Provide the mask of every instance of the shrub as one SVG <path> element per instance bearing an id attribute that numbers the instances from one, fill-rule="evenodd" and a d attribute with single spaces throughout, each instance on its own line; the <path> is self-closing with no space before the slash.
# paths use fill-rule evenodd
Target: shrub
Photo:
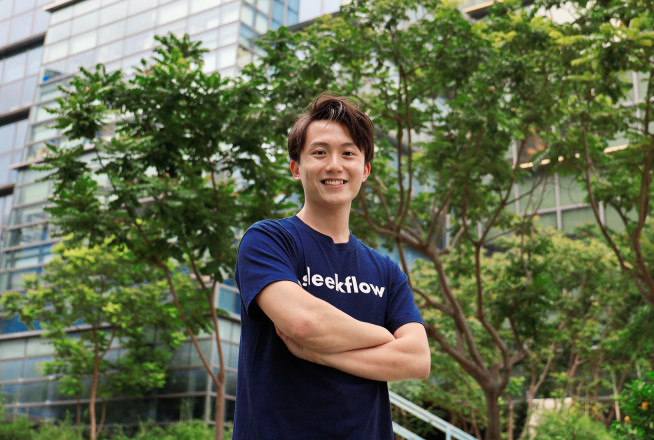
<path id="1" fill-rule="evenodd" d="M 613 438 L 601 422 L 596 421 L 574 409 L 563 409 L 563 410 L 543 412 L 539 424 L 535 429 L 535 437 L 531 440 L 612 440 Z"/>
<path id="2" fill-rule="evenodd" d="M 21 416 L 11 421 L 6 420 L 3 412 L 0 416 L 0 440 L 33 440 L 34 426 L 25 416 Z"/>
<path id="3" fill-rule="evenodd" d="M 614 422 L 611 428 L 615 432 L 618 439 L 631 440 L 649 440 L 654 439 L 654 371 L 643 378 L 637 379 L 626 385 L 619 402 L 624 415 L 623 420 Z"/>

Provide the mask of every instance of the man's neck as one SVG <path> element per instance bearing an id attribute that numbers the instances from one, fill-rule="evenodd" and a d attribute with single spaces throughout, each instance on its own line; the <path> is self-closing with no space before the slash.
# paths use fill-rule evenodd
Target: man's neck
<path id="1" fill-rule="evenodd" d="M 349 241 L 350 237 L 349 224 L 350 206 L 338 208 L 329 207 L 325 209 L 309 206 L 305 204 L 297 215 L 303 222 L 315 230 L 332 238 L 335 243 L 345 243 Z"/>

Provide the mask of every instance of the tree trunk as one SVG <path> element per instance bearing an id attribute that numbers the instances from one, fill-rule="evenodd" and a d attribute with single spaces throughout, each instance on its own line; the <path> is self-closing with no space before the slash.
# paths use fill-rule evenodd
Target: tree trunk
<path id="1" fill-rule="evenodd" d="M 514 437 L 513 433 L 514 415 L 514 402 L 511 396 L 507 394 L 508 408 L 508 417 L 507 436 L 507 440 L 513 440 Z"/>
<path id="2" fill-rule="evenodd" d="M 90 440 L 97 440 L 96 419 L 95 407 L 98 384 L 99 368 L 99 358 L 97 354 L 94 357 L 93 373 L 92 382 L 91 392 L 89 406 L 90 428 Z"/>
<path id="3" fill-rule="evenodd" d="M 487 415 L 487 426 L 485 436 L 485 440 L 502 440 L 500 409 L 497 396 L 494 389 L 489 391 L 484 391 L 486 403 Z"/>
<path id="4" fill-rule="evenodd" d="M 79 393 L 77 396 L 76 411 L 76 426 L 79 427 L 80 427 L 81 423 L 81 401 Z"/>
<path id="5" fill-rule="evenodd" d="M 223 381 L 216 384 L 215 416 L 215 440 L 223 440 L 224 436 L 224 374 L 223 376 Z"/>

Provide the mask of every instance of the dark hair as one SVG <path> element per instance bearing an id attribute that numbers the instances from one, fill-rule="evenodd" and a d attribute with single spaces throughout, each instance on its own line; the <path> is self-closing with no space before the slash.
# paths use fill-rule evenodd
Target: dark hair
<path id="1" fill-rule="evenodd" d="M 299 162 L 300 154 L 306 141 L 306 135 L 308 127 L 313 121 L 322 120 L 327 120 L 342 123 L 348 130 L 355 144 L 364 154 L 366 164 L 371 162 L 374 155 L 374 140 L 373 125 L 369 117 L 358 108 L 350 98 L 334 96 L 327 93 L 322 93 L 310 104 L 305 112 L 301 114 L 291 129 L 288 140 L 288 150 L 290 159 Z"/>

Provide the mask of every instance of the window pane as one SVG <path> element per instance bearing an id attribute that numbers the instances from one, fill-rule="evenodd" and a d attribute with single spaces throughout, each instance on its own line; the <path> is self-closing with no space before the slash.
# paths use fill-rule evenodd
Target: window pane
<path id="1" fill-rule="evenodd" d="M 0 377 L 3 380 L 14 380 L 18 379 L 22 377 L 23 361 L 21 358 L 20 360 L 16 360 L 0 361 Z"/>
<path id="2" fill-rule="evenodd" d="M 49 339 L 42 337 L 35 338 L 31 338 L 27 340 L 26 356 L 33 356 L 37 355 L 50 354 L 54 353 L 54 349 L 49 340 Z"/>
<path id="3" fill-rule="evenodd" d="M 157 0 L 139 0 L 137 1 L 131 1 L 129 4 L 129 16 L 131 16 L 142 11 L 153 8 L 157 7 Z"/>
<path id="4" fill-rule="evenodd" d="M 12 12 L 12 0 L 0 0 L 0 20 L 6 19 L 10 17 Z"/>
<path id="5" fill-rule="evenodd" d="M 85 32 L 98 26 L 99 12 L 95 11 L 88 14 L 76 17 L 72 22 L 72 30 L 73 34 L 77 34 Z"/>
<path id="6" fill-rule="evenodd" d="M 16 131 L 16 124 L 14 123 L 4 125 L 0 126 L 0 153 L 5 153 L 13 149 L 15 133 Z"/>
<path id="7" fill-rule="evenodd" d="M 583 208 L 579 209 L 575 209 L 562 212 L 562 228 L 564 232 L 569 233 L 573 233 L 575 229 L 586 224 L 595 222 L 594 215 L 591 208 Z"/>
<path id="8" fill-rule="evenodd" d="M 49 239 L 50 237 L 47 224 L 41 224 L 28 226 L 18 229 L 11 230 L 8 232 L 6 242 L 8 247 L 27 245 L 45 241 Z"/>
<path id="9" fill-rule="evenodd" d="M 297 23 L 298 21 L 298 13 L 289 9 L 287 13 L 287 20 L 286 24 L 288 25 L 292 25 Z"/>
<path id="10" fill-rule="evenodd" d="M 580 185 L 572 177 L 568 176 L 559 176 L 560 198 L 561 206 L 583 203 L 585 191 L 580 191 Z"/>
<path id="11" fill-rule="evenodd" d="M 4 155 L 0 155 L 0 185 L 4 185 L 8 183 L 9 178 L 10 174 L 10 170 L 9 167 L 11 163 L 11 154 L 6 154 Z"/>
<path id="12" fill-rule="evenodd" d="M 56 11 L 51 14 L 51 24 L 54 25 L 70 19 L 71 17 L 72 19 L 73 12 L 73 8 L 63 8 Z"/>
<path id="13" fill-rule="evenodd" d="M 284 8 L 283 3 L 280 3 L 276 1 L 274 4 L 273 11 L 273 19 L 281 23 L 283 22 L 284 16 Z"/>
<path id="14" fill-rule="evenodd" d="M 25 359 L 24 372 L 24 378 L 38 378 L 44 376 L 43 371 L 43 363 L 52 360 L 52 356 L 46 356 L 42 357 L 30 358 Z"/>
<path id="15" fill-rule="evenodd" d="M 27 132 L 28 126 L 28 120 L 23 120 L 16 123 L 17 128 L 16 131 L 16 136 L 14 142 L 14 149 L 18 149 L 23 147 L 25 143 L 26 139 Z"/>
<path id="16" fill-rule="evenodd" d="M 70 54 L 76 54 L 88 50 L 96 46 L 97 34 L 95 30 L 78 36 L 71 38 L 70 43 Z"/>
<path id="17" fill-rule="evenodd" d="M 102 25 L 126 18 L 127 12 L 127 1 L 122 1 L 109 6 L 102 8 L 102 13 L 100 17 L 100 24 Z"/>
<path id="18" fill-rule="evenodd" d="M 25 340 L 7 340 L 0 343 L 0 359 L 19 358 L 25 356 Z"/>
<path id="19" fill-rule="evenodd" d="M 27 383 L 23 383 L 19 399 L 19 402 L 24 403 L 37 402 L 41 402 L 46 400 L 48 391 L 48 381 L 41 381 L 39 382 Z M 34 410 L 36 408 L 30 408 L 30 410 Z"/>
<path id="20" fill-rule="evenodd" d="M 243 6 L 243 7 L 241 11 L 241 21 L 246 24 L 253 26 L 254 24 L 254 19 L 255 13 L 254 9 L 249 6 Z"/>
<path id="21" fill-rule="evenodd" d="M 223 46 L 235 43 L 237 39 L 237 36 L 239 24 L 237 23 L 232 23 L 232 24 L 224 26 L 219 29 L 218 36 L 218 45 Z"/>
<path id="22" fill-rule="evenodd" d="M 20 107 L 20 103 L 22 92 L 21 88 L 15 84 L 8 84 L 0 87 L 0 113 L 16 110 Z"/>
<path id="23" fill-rule="evenodd" d="M 48 215 L 43 209 L 43 204 L 35 205 L 21 208 L 13 209 L 12 211 L 10 223 L 12 225 L 17 225 L 46 219 Z"/>
<path id="24" fill-rule="evenodd" d="M 127 21 L 127 35 L 129 35 L 154 27 L 155 23 L 156 11 L 152 10 L 141 14 L 130 17 Z"/>
<path id="25" fill-rule="evenodd" d="M 218 55 L 217 68 L 220 69 L 230 66 L 234 65 L 236 61 L 236 46 L 228 46 L 218 51 Z"/>
<path id="26" fill-rule="evenodd" d="M 46 49 L 44 60 L 45 63 L 65 57 L 68 53 L 68 41 L 62 41 L 62 42 L 49 46 Z"/>
<path id="27" fill-rule="evenodd" d="M 130 37 L 125 40 L 125 55 L 131 55 L 154 47 L 154 31 L 148 31 L 143 33 Z"/>
<path id="28" fill-rule="evenodd" d="M 37 76 L 33 76 L 25 79 L 23 83 L 23 89 L 21 102 L 21 106 L 24 107 L 31 105 L 33 103 L 37 81 Z"/>
<path id="29" fill-rule="evenodd" d="M 205 10 L 216 6 L 222 2 L 219 0 L 191 0 L 190 11 L 191 14 Z"/>
<path id="30" fill-rule="evenodd" d="M 27 55 L 27 65 L 25 75 L 35 75 L 39 73 L 43 51 L 43 47 L 39 47 L 29 51 Z"/>
<path id="31" fill-rule="evenodd" d="M 221 15 L 223 23 L 229 23 L 233 21 L 237 21 L 239 17 L 239 2 L 233 2 L 228 4 L 221 7 Z"/>
<path id="32" fill-rule="evenodd" d="M 255 26 L 256 31 L 262 34 L 266 32 L 268 28 L 268 18 L 267 16 L 260 13 L 257 13 L 256 19 Z"/>
<path id="33" fill-rule="evenodd" d="M 216 8 L 189 18 L 189 33 L 193 34 L 206 31 L 207 30 L 214 29 L 218 27 L 220 23 L 220 10 Z"/>
<path id="34" fill-rule="evenodd" d="M 45 200 L 49 194 L 50 186 L 49 182 L 40 182 L 17 189 L 15 197 L 17 204 L 23 204 L 41 201 Z"/>
<path id="35" fill-rule="evenodd" d="M 32 11 L 28 12 L 28 13 L 12 18 L 11 22 L 10 41 L 15 42 L 26 38 L 30 35 L 32 27 L 33 15 L 34 15 Z"/>
<path id="36" fill-rule="evenodd" d="M 270 4 L 271 4 L 270 0 L 257 0 L 257 4 L 256 5 L 258 9 L 267 14 L 270 12 Z"/>
<path id="37" fill-rule="evenodd" d="M 121 20 L 121 21 L 103 27 L 99 29 L 98 42 L 99 45 L 121 38 L 125 35 L 126 22 Z"/>
<path id="38" fill-rule="evenodd" d="M 123 44 L 123 40 L 118 40 L 118 41 L 105 45 L 97 49 L 96 55 L 98 63 L 103 63 L 120 58 L 122 56 Z"/>
<path id="39" fill-rule="evenodd" d="M 24 75 L 27 56 L 27 52 L 23 52 L 5 59 L 4 62 L 4 73 L 2 81 L 4 84 L 20 79 Z"/>
<path id="40" fill-rule="evenodd" d="M 47 40 L 48 44 L 62 40 L 69 37 L 71 33 L 71 21 L 67 21 L 60 24 L 50 27 L 47 32 Z"/>
<path id="41" fill-rule="evenodd" d="M 188 5 L 186 0 L 177 1 L 169 5 L 159 8 L 158 19 L 158 24 L 162 24 L 170 22 L 178 19 L 187 15 Z"/>

